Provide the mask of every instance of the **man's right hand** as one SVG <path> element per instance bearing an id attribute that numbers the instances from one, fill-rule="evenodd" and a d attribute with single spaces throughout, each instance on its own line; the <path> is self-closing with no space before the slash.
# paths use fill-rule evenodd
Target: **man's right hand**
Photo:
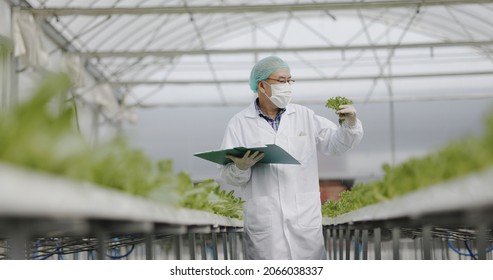
<path id="1" fill-rule="evenodd" d="M 241 170 L 247 170 L 257 163 L 259 161 L 264 157 L 264 153 L 260 153 L 259 151 L 255 151 L 252 155 L 250 150 L 248 150 L 244 155 L 243 157 L 237 157 L 230 155 L 226 155 L 225 157 L 230 159 L 235 163 L 236 167 L 240 169 Z"/>

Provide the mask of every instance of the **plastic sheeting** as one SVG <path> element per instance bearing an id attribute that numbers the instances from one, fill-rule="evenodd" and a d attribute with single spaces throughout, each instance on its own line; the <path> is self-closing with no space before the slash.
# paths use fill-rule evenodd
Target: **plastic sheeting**
<path id="1" fill-rule="evenodd" d="M 81 59 L 78 55 L 74 54 L 65 54 L 64 57 L 64 66 L 65 70 L 69 75 L 71 77 L 74 87 L 79 88 L 85 86 L 86 83 L 85 78 L 85 69 Z"/>
<path id="2" fill-rule="evenodd" d="M 0 35 L 0 107 L 2 111 L 9 108 L 12 102 L 11 100 L 12 94 L 11 89 L 12 91 L 12 46 L 9 40 L 5 38 Z"/>
<path id="3" fill-rule="evenodd" d="M 41 68 L 45 68 L 48 63 L 48 54 L 43 45 L 42 38 L 42 33 L 32 14 L 21 11 L 15 11 L 13 15 L 13 29 L 14 51 L 14 55 L 20 58 L 20 62 L 26 67 Z"/>
<path id="4" fill-rule="evenodd" d="M 82 99 L 87 103 L 95 105 L 99 107 L 101 111 L 109 120 L 116 121 L 128 121 L 132 123 L 137 123 L 138 117 L 135 108 L 131 107 L 127 107 L 123 102 L 118 102 L 113 91 L 113 89 L 110 85 L 106 83 L 102 83 L 95 86 L 93 90 L 91 90 L 89 94 L 82 96 Z"/>

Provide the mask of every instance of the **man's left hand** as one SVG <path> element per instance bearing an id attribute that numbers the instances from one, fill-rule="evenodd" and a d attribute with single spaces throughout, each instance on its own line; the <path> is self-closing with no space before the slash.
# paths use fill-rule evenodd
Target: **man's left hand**
<path id="1" fill-rule="evenodd" d="M 339 108 L 339 110 L 335 112 L 339 115 L 340 120 L 346 120 L 350 126 L 352 126 L 356 125 L 357 118 L 356 109 L 351 105 L 340 105 Z"/>

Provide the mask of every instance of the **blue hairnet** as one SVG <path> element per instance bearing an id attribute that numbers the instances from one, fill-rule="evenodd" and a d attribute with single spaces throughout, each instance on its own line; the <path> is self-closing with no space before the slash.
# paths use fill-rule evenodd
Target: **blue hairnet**
<path id="1" fill-rule="evenodd" d="M 289 66 L 283 60 L 276 56 L 269 56 L 257 62 L 253 68 L 251 72 L 250 79 L 250 88 L 256 93 L 258 89 L 258 81 L 264 80 L 268 78 L 272 73 L 280 69 L 288 69 L 289 71 Z"/>

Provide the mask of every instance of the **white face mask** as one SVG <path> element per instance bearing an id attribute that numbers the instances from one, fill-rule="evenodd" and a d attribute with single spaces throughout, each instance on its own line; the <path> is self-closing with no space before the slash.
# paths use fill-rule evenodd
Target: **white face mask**
<path id="1" fill-rule="evenodd" d="M 288 83 L 280 83 L 278 84 L 269 84 L 271 87 L 272 96 L 270 97 L 264 92 L 265 95 L 269 98 L 271 102 L 279 108 L 284 108 L 290 103 L 292 96 L 291 85 Z"/>

